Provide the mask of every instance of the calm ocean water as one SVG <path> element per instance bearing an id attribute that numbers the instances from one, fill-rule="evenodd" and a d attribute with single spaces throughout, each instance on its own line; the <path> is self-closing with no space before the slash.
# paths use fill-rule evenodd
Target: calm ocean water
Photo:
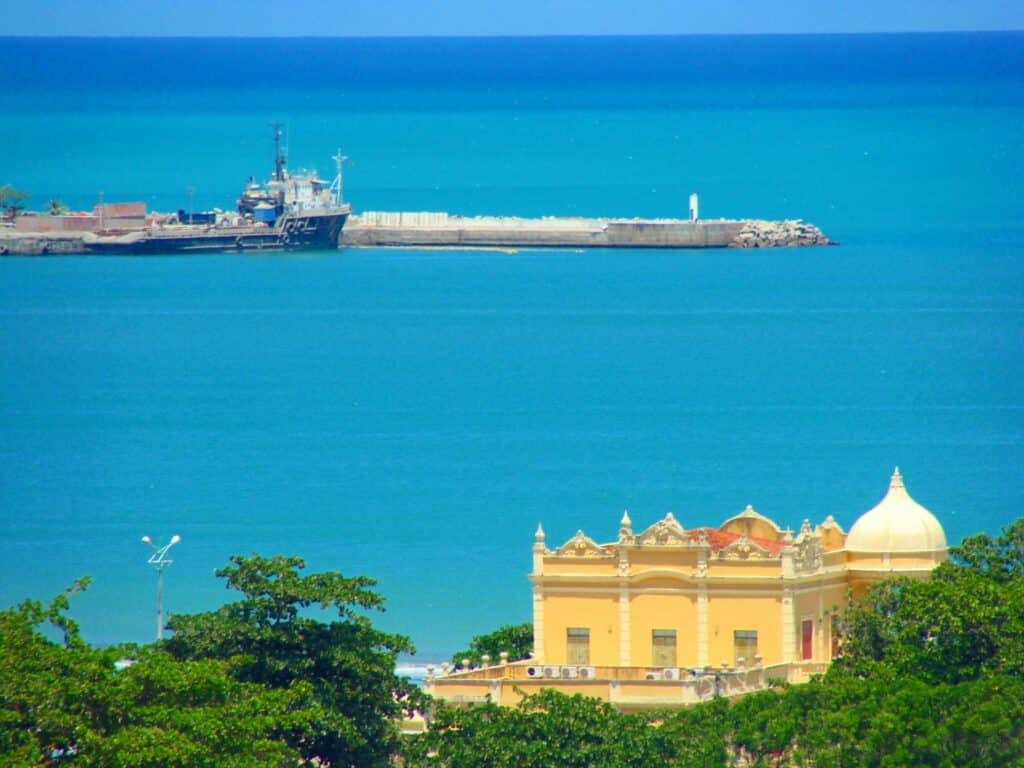
<path id="1" fill-rule="evenodd" d="M 750 503 L 785 526 L 831 514 L 846 527 L 882 496 L 893 465 L 899 464 L 913 495 L 937 514 L 952 542 L 980 529 L 995 532 L 1024 510 L 1024 213 L 1024 34 L 923 36 L 635 38 L 512 40 L 0 40 L 0 117 L 5 125 L 0 181 L 31 190 L 36 207 L 57 196 L 79 209 L 105 200 L 144 200 L 155 210 L 183 208 L 191 185 L 197 207 L 230 206 L 246 177 L 269 173 L 271 119 L 289 126 L 292 165 L 327 169 L 338 145 L 354 159 L 345 176 L 347 196 L 356 208 L 523 214 L 681 215 L 690 191 L 699 191 L 705 217 L 803 217 L 822 226 L 841 248 L 753 252 L 542 251 L 515 254 L 372 250 L 259 257 L 3 259 L 0 267 L 0 605 L 53 594 L 82 574 L 95 579 L 74 610 L 92 641 L 145 640 L 152 636 L 154 583 L 139 536 L 183 535 L 167 580 L 166 607 L 180 613 L 210 608 L 228 596 L 211 573 L 233 553 L 297 553 L 314 568 L 377 576 L 390 608 L 380 623 L 413 636 L 424 660 L 442 658 L 474 633 L 530 617 L 530 544 L 538 520 L 556 545 L 580 528 L 599 539 L 612 539 L 624 507 L 641 527 L 672 511 L 687 526 L 717 524 Z"/>

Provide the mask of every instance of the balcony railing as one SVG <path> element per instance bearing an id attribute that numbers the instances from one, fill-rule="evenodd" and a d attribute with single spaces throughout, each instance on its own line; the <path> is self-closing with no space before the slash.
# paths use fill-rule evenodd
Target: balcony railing
<path id="1" fill-rule="evenodd" d="M 778 677 L 789 680 L 793 676 L 808 680 L 811 675 L 823 673 L 829 666 L 828 662 L 813 662 L 803 661 L 764 666 L 759 664 L 741 664 L 730 667 L 678 668 L 664 668 L 629 666 L 597 666 L 538 664 L 531 662 L 519 662 L 467 669 L 452 670 L 445 673 L 428 676 L 428 680 L 442 681 L 497 680 L 569 680 L 674 682 L 705 679 L 710 675 L 748 675 L 752 673 L 762 673 L 768 677 Z"/>

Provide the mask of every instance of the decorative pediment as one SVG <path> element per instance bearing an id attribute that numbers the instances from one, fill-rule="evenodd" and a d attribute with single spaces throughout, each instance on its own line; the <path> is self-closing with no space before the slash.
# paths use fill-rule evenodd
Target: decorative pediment
<path id="1" fill-rule="evenodd" d="M 611 557 L 614 555 L 608 552 L 597 544 L 594 540 L 584 534 L 582 530 L 578 530 L 576 534 L 556 550 L 555 554 L 559 556 L 582 557 Z"/>
<path id="2" fill-rule="evenodd" d="M 637 543 L 641 545 L 674 546 L 690 544 L 690 539 L 686 532 L 670 511 L 663 519 L 652 525 L 636 538 Z"/>
<path id="3" fill-rule="evenodd" d="M 805 520 L 795 541 L 793 559 L 796 570 L 804 572 L 817 570 L 822 564 L 823 545 L 821 535 L 812 530 L 809 521 Z"/>
<path id="4" fill-rule="evenodd" d="M 759 544 L 743 534 L 733 542 L 720 550 L 718 554 L 719 558 L 733 560 L 762 559 L 771 558 L 771 553 Z"/>

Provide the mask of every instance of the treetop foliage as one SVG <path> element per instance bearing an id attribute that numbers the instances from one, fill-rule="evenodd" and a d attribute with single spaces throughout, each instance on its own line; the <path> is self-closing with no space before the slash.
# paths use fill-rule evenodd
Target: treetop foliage
<path id="1" fill-rule="evenodd" d="M 284 739 L 305 757 L 340 766 L 385 766 L 399 739 L 394 719 L 425 704 L 421 690 L 393 674 L 398 653 L 415 651 L 407 637 L 376 630 L 363 610 L 382 610 L 383 599 L 371 589 L 377 583 L 368 577 L 345 577 L 335 572 L 304 574 L 305 563 L 300 557 L 263 557 L 256 554 L 249 557 L 236 556 L 216 574 L 241 598 L 214 611 L 189 616 L 177 615 L 168 624 L 174 633 L 163 647 L 179 660 L 232 659 L 234 678 L 276 690 L 290 690 L 299 684 L 308 685 L 321 710 L 308 729 L 284 732 Z M 320 622 L 302 610 L 314 607 L 336 614 L 336 621 Z"/>
<path id="2" fill-rule="evenodd" d="M 0 185 L 0 210 L 6 210 L 7 214 L 12 218 L 16 217 L 24 208 L 24 201 L 30 196 L 28 192 L 19 190 L 8 184 Z"/>
<path id="3" fill-rule="evenodd" d="M 169 623 L 175 635 L 164 643 L 143 647 L 92 648 L 80 638 L 77 625 L 66 615 L 70 595 L 86 586 L 85 579 L 47 605 L 30 601 L 0 614 L 0 766 L 15 768 L 34 766 L 80 766 L 98 768 L 293 768 L 301 766 L 388 766 L 398 738 L 394 720 L 407 709 L 426 706 L 421 692 L 393 674 L 396 654 L 413 649 L 408 638 L 377 631 L 363 611 L 382 608 L 382 598 L 371 590 L 374 580 L 331 573 L 302 574 L 305 564 L 299 557 L 235 557 L 218 574 L 241 598 L 212 612 L 176 617 Z M 311 617 L 304 610 L 316 606 L 338 617 L 327 623 Z M 64 636 L 55 643 L 40 630 L 49 623 Z M 126 656 L 134 662 L 120 672 L 114 662 Z"/>
<path id="4" fill-rule="evenodd" d="M 65 594 L 46 604 L 30 601 L 0 613 L 0 744 L 0 763 L 7 768 L 46 766 L 81 766 L 85 768 L 216 768 L 286 768 L 299 765 L 301 755 L 278 736 L 282 728 L 300 727 L 314 716 L 317 708 L 308 686 L 280 692 L 235 680 L 228 661 L 180 662 L 153 647 L 92 648 L 79 637 L 77 625 L 64 614 L 70 604 Z M 49 641 L 40 630 L 46 622 L 64 633 L 63 642 Z M 120 672 L 114 662 L 129 653 L 135 662 Z M 80 582 L 69 593 L 85 586 Z"/>
<path id="5" fill-rule="evenodd" d="M 456 667 L 461 666 L 463 659 L 469 659 L 472 666 L 479 666 L 482 662 L 482 655 L 488 654 L 493 664 L 498 661 L 502 652 L 509 652 L 509 662 L 528 658 L 533 650 L 533 626 L 531 622 L 515 625 L 505 625 L 490 633 L 477 636 L 472 639 L 469 648 L 453 655 L 451 662 Z"/>

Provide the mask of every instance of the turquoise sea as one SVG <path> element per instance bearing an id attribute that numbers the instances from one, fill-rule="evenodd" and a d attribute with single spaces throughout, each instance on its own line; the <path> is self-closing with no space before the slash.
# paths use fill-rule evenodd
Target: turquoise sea
<path id="1" fill-rule="evenodd" d="M 539 520 L 555 546 L 581 528 L 599 540 L 613 539 L 623 508 L 640 528 L 672 511 L 686 527 L 719 523 L 749 504 L 788 527 L 831 514 L 846 527 L 880 498 L 897 463 L 913 496 L 936 513 L 952 542 L 981 529 L 995 533 L 1024 510 L 1024 34 L 770 37 L 300 40 L 0 39 L 0 182 L 28 189 L 37 208 L 55 196 L 80 209 L 104 200 L 142 200 L 158 211 L 185 207 L 193 186 L 196 208 L 230 207 L 246 178 L 271 171 L 270 121 L 287 123 L 292 165 L 329 169 L 338 146 L 350 157 L 345 194 L 357 210 L 445 210 L 470 214 L 684 216 L 689 192 L 699 191 L 704 217 L 801 217 L 819 224 L 841 247 L 774 251 L 579 251 L 484 252 L 364 250 L 261 256 L 0 259 L 0 605 L 53 595 L 82 574 L 95 580 L 73 607 L 88 639 L 103 643 L 152 637 L 155 583 L 140 536 L 183 536 L 166 579 L 166 607 L 174 613 L 208 609 L 229 596 L 211 573 L 233 553 L 300 553 L 313 568 L 376 576 L 388 604 L 381 625 L 413 636 L 423 661 L 441 660 L 476 633 L 530 618 L 530 545 Z"/>

